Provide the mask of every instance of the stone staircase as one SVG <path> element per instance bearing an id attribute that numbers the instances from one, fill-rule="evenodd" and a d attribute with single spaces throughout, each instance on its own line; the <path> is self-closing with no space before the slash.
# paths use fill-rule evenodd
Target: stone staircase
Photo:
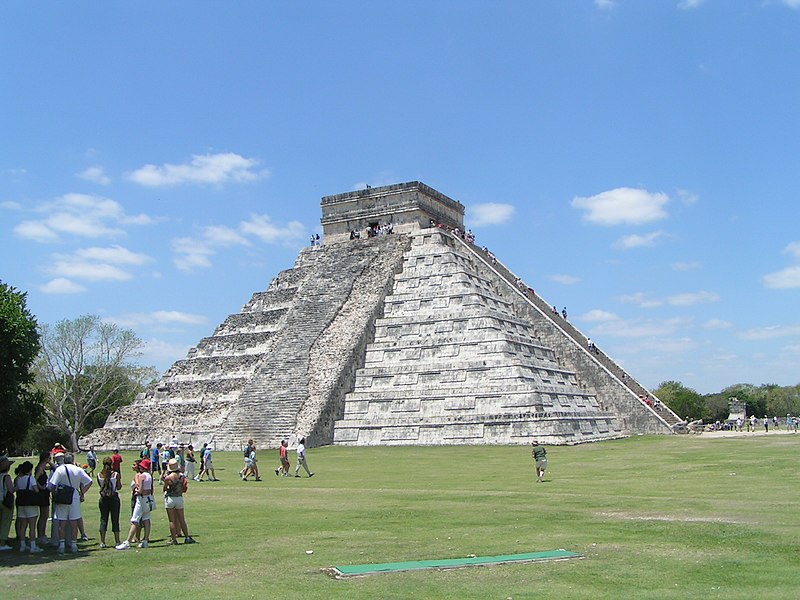
<path id="1" fill-rule="evenodd" d="M 515 293 L 519 295 L 536 308 L 539 313 L 547 318 L 576 344 L 586 352 L 591 360 L 599 365 L 636 396 L 642 409 L 651 412 L 670 427 L 683 420 L 657 399 L 653 393 L 642 386 L 598 347 L 590 348 L 587 337 L 570 322 L 564 318 L 549 304 L 531 289 L 517 285 L 520 278 L 494 256 L 473 244 L 467 242 L 459 236 L 450 234 L 455 240 L 475 256 L 487 269 L 491 269 L 509 285 Z"/>
<path id="2" fill-rule="evenodd" d="M 602 407 L 596 393 L 582 382 L 570 366 L 559 361 L 554 349 L 540 339 L 535 323 L 518 315 L 516 307 L 503 295 L 508 285 L 494 274 L 482 272 L 472 253 L 457 245 L 454 237 L 439 229 L 428 229 L 413 233 L 411 249 L 404 257 L 403 270 L 395 278 L 394 288 L 384 301 L 384 315 L 376 321 L 374 340 L 367 346 L 364 367 L 358 370 L 353 390 L 346 398 L 343 418 L 336 423 L 334 443 L 351 445 L 523 443 L 535 436 L 548 443 L 574 443 L 619 437 L 623 434 L 614 415 Z"/>

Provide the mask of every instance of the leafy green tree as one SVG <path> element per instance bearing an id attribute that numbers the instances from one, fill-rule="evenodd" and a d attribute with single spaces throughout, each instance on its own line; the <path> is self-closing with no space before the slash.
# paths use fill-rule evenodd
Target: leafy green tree
<path id="1" fill-rule="evenodd" d="M 34 377 L 32 367 L 40 348 L 40 341 L 35 318 L 27 309 L 26 300 L 27 295 L 0 281 L 0 438 L 7 447 L 0 450 L 17 449 L 23 440 L 28 429 L 42 412 L 42 397 L 31 388 Z"/>
<path id="2" fill-rule="evenodd" d="M 708 416 L 709 420 L 713 422 L 718 420 L 722 422 L 726 421 L 730 413 L 729 399 L 725 394 L 719 393 L 705 395 L 703 399 L 706 407 L 706 413 Z"/>
<path id="3" fill-rule="evenodd" d="M 680 417 L 690 420 L 703 419 L 709 418 L 704 399 L 698 392 L 676 381 L 664 381 L 654 392 L 655 395 Z"/>
<path id="4" fill-rule="evenodd" d="M 131 402 L 142 385 L 155 375 L 155 368 L 138 366 L 133 360 L 141 354 L 142 342 L 133 331 L 120 328 L 115 324 L 103 322 L 98 316 L 86 315 L 72 320 L 63 320 L 55 325 L 42 327 L 42 351 L 37 362 L 37 384 L 46 396 L 45 407 L 47 422 L 59 430 L 69 432 L 69 444 L 74 451 L 78 450 L 78 438 L 104 422 L 111 410 Z"/>

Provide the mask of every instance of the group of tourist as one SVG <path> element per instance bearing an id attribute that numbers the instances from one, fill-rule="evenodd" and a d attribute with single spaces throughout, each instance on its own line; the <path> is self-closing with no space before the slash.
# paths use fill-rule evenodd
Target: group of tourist
<path id="1" fill-rule="evenodd" d="M 78 553 L 78 541 L 87 540 L 81 504 L 87 499 L 87 493 L 96 482 L 99 495 L 100 530 L 101 548 L 107 548 L 106 538 L 109 525 L 115 538 L 115 548 L 124 550 L 137 542 L 142 549 L 149 546 L 151 530 L 150 515 L 156 507 L 154 473 L 159 473 L 158 482 L 162 487 L 170 531 L 170 544 L 178 544 L 178 537 L 183 537 L 186 544 L 196 543 L 189 532 L 184 513 L 184 495 L 188 489 L 188 479 L 177 453 L 169 454 L 158 444 L 158 463 L 152 460 L 153 455 L 148 444 L 147 454 L 134 462 L 131 489 L 131 525 L 126 539 L 120 540 L 121 491 L 123 486 L 121 468 L 123 459 L 118 450 L 102 459 L 99 473 L 94 476 L 99 461 L 93 447 L 87 452 L 87 465 L 75 465 L 75 455 L 57 443 L 52 450 L 40 453 L 37 465 L 26 459 L 15 468 L 13 481 L 9 472 L 14 461 L 0 455 L 0 552 L 14 549 L 8 543 L 14 508 L 16 508 L 16 532 L 20 552 L 40 553 L 47 546 L 55 547 L 58 554 Z M 46 535 L 48 517 L 51 521 L 50 536 Z"/>
<path id="2" fill-rule="evenodd" d="M 797 433 L 800 423 L 800 418 L 787 413 L 785 421 L 777 416 L 770 417 L 765 415 L 761 420 L 753 414 L 749 417 L 738 417 L 735 421 L 723 422 L 717 421 L 711 426 L 715 430 L 744 432 L 756 432 L 759 428 L 763 426 L 765 432 L 769 433 L 770 425 L 775 430 L 780 430 L 782 422 L 785 422 L 786 431 L 790 431 Z"/>
<path id="3" fill-rule="evenodd" d="M 291 464 L 289 458 L 289 452 L 288 441 L 284 439 L 281 442 L 279 449 L 279 458 L 280 466 L 274 471 L 276 476 L 282 476 L 289 477 L 291 472 Z M 306 461 L 305 436 L 299 440 L 296 450 L 297 461 L 294 473 L 294 477 L 299 478 L 300 476 L 299 472 L 301 465 L 309 477 L 313 477 L 314 473 L 310 471 Z"/>

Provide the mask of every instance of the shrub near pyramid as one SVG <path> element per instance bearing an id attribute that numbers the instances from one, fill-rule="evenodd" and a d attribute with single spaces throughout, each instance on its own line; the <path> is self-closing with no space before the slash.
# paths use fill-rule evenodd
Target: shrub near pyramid
<path id="1" fill-rule="evenodd" d="M 241 311 L 232 315 L 133 403 L 110 416 L 106 424 L 81 441 L 103 447 L 139 448 L 145 439 L 211 443 L 218 449 L 238 449 L 251 437 L 262 447 L 276 447 L 281 439 L 307 437 L 309 445 L 469 444 L 526 443 L 534 436 L 547 443 L 580 443 L 640 433 L 671 433 L 670 423 L 678 419 L 664 407 L 654 408 L 640 398 L 649 394 L 606 355 L 587 348 L 585 338 L 532 292 L 515 285 L 515 278 L 497 259 L 462 239 L 464 206 L 423 184 L 413 182 L 322 198 L 324 245 L 303 249 L 293 267 L 280 273 L 264 292 L 255 293 Z"/>

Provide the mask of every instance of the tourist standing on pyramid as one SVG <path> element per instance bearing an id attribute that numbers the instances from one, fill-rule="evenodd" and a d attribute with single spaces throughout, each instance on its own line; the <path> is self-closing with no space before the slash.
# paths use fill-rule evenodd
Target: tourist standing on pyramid
<path id="1" fill-rule="evenodd" d="M 312 477 L 314 473 L 310 471 L 307 465 L 306 460 L 305 442 L 305 438 L 301 438 L 298 445 L 296 450 L 297 454 L 297 462 L 295 470 L 295 477 L 300 478 L 299 471 L 301 466 L 304 468 L 308 475 L 308 477 Z"/>
<path id="2" fill-rule="evenodd" d="M 547 454 L 546 450 L 543 446 L 539 445 L 538 441 L 534 440 L 531 442 L 532 446 L 532 457 L 535 462 L 535 466 L 537 474 L 537 482 L 543 482 L 543 477 L 547 467 Z"/>

